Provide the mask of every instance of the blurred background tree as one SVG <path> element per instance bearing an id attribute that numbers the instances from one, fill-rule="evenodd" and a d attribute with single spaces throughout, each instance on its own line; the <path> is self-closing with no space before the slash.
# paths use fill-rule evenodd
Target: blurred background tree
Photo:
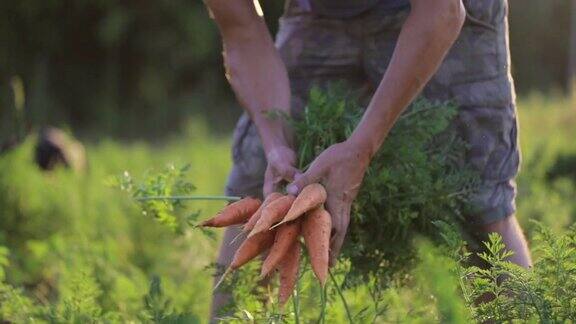
<path id="1" fill-rule="evenodd" d="M 241 110 L 230 108 L 236 104 L 225 80 L 220 55 L 221 47 L 217 31 L 201 1 L 187 0 L 134 1 L 90 0 L 3 0 L 0 4 L 0 142 L 16 132 L 13 84 L 13 77 L 18 75 L 24 86 L 26 99 L 24 108 L 26 122 L 33 127 L 49 124 L 58 126 L 67 125 L 84 138 L 94 138 L 103 134 L 114 137 L 154 139 L 164 135 L 177 133 L 188 119 L 207 118 L 214 132 L 228 132 Z M 510 0 L 510 15 L 512 62 L 519 93 L 524 94 L 535 91 L 559 93 L 566 90 L 568 64 L 570 20 L 570 0 Z M 283 9 L 283 0 L 261 1 L 271 30 L 275 32 L 277 19 Z"/>

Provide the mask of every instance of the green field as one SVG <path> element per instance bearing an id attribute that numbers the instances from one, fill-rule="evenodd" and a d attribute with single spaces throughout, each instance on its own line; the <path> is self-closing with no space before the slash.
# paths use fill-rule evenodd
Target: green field
<path id="1" fill-rule="evenodd" d="M 231 163 L 229 137 L 217 138 L 210 136 L 204 124 L 197 122 L 190 124 L 182 136 L 151 145 L 146 143 L 122 143 L 106 139 L 86 145 L 89 169 L 83 175 L 62 169 L 46 175 L 33 166 L 32 139 L 0 158 L 0 247 L 0 276 L 0 318 L 16 323 L 37 322 L 169 322 L 169 313 L 181 313 L 180 322 L 207 322 L 212 282 L 210 265 L 216 254 L 220 232 L 213 238 L 192 227 L 179 236 L 148 216 L 144 215 L 126 193 L 114 186 L 112 179 L 127 170 L 137 179 L 150 170 L 160 171 L 170 165 L 181 166 L 190 163 L 188 178 L 196 187 L 196 193 L 213 195 L 222 194 Z M 576 221 L 576 110 L 574 101 L 533 96 L 522 98 L 519 102 L 523 164 L 519 178 L 518 215 L 531 240 L 535 226 L 530 220 L 538 220 L 559 234 Z M 422 322 L 444 319 L 450 313 L 454 322 L 464 321 L 467 315 L 451 278 L 447 274 L 449 266 L 433 247 L 420 242 L 422 265 L 414 270 L 415 278 L 410 286 L 393 288 L 381 293 L 379 308 L 372 308 L 370 285 L 343 292 L 351 313 L 355 315 L 362 311 L 377 322 L 415 321 Z M 307 274 L 301 284 L 302 317 L 310 320 L 318 317 L 319 292 Z M 327 323 L 346 322 L 347 314 L 337 293 L 328 294 L 326 318 Z M 191 202 L 186 204 L 186 213 L 201 211 L 201 218 L 209 216 L 224 205 L 218 202 Z M 255 295 L 245 292 L 246 299 L 238 303 L 240 307 L 252 312 L 258 303 Z M 153 278 L 161 278 L 162 295 L 148 293 Z M 162 321 L 158 311 L 163 310 L 166 316 Z M 576 274 L 570 272 L 571 280 L 576 281 Z M 169 299 L 170 306 L 160 306 Z"/>

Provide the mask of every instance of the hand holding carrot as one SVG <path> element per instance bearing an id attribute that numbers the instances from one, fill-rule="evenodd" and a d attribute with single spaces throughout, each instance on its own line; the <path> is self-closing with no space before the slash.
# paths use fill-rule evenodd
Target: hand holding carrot
<path id="1" fill-rule="evenodd" d="M 293 180 L 295 175 L 299 173 L 298 169 L 294 166 L 296 162 L 296 154 L 293 149 L 285 145 L 280 145 L 273 148 L 268 152 L 266 154 L 268 164 L 265 173 L 264 185 L 263 190 L 265 196 L 267 196 L 271 193 L 279 190 L 282 184 Z"/>
<path id="2" fill-rule="evenodd" d="M 268 250 L 268 254 L 262 265 L 261 274 L 262 278 L 269 276 L 276 269 L 280 270 L 279 302 L 281 307 L 285 304 L 294 288 L 298 275 L 300 256 L 300 235 L 303 236 L 313 270 L 321 285 L 325 285 L 328 274 L 329 244 L 331 229 L 331 215 L 323 208 L 327 198 L 327 193 L 324 187 L 318 183 L 308 185 L 296 196 L 272 193 L 262 202 L 257 199 L 246 197 L 228 206 L 216 216 L 202 223 L 202 226 L 213 227 L 219 227 L 236 225 L 240 222 L 244 223 L 244 234 L 251 229 L 250 233 L 236 252 L 231 263 L 215 285 L 215 290 L 221 284 L 227 275 Z"/>
<path id="3" fill-rule="evenodd" d="M 327 195 L 326 208 L 332 217 L 332 235 L 330 243 L 330 265 L 334 265 L 344 241 L 350 218 L 351 205 L 357 194 L 370 161 L 370 154 L 362 148 L 347 141 L 330 146 L 316 158 L 305 173 L 301 175 L 296 175 L 295 179 L 287 188 L 288 194 L 297 195 L 306 186 L 313 183 L 322 183 L 326 189 Z"/>

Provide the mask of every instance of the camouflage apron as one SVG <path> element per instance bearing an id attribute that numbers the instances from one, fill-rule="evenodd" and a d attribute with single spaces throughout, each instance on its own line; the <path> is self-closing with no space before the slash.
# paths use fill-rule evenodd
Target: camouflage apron
<path id="1" fill-rule="evenodd" d="M 510 72 L 510 61 L 508 41 L 507 0 L 469 0 L 465 2 L 467 17 L 462 32 L 437 72 L 424 89 L 423 96 L 432 100 L 454 100 L 459 106 L 459 113 L 452 125 L 470 145 L 463 161 L 481 174 L 481 188 L 473 198 L 472 204 L 477 213 L 469 217 L 471 224 L 488 224 L 511 215 L 515 212 L 515 178 L 519 165 L 519 155 L 514 87 Z M 335 80 L 344 80 L 350 87 L 372 91 L 377 87 L 390 61 L 401 27 L 409 12 L 409 8 L 385 12 L 372 10 L 352 18 L 340 19 L 319 16 L 301 9 L 293 0 L 287 4 L 285 13 L 280 20 L 280 28 L 276 38 L 276 45 L 288 69 L 292 90 L 292 113 L 298 115 L 305 105 L 310 88 L 314 85 L 322 85 Z M 245 113 L 239 120 L 234 134 L 233 149 L 234 165 L 228 180 L 227 194 L 261 196 L 266 160 L 255 126 Z"/>

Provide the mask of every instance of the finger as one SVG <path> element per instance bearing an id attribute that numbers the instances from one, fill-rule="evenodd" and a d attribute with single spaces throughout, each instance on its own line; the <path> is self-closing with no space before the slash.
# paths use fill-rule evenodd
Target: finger
<path id="1" fill-rule="evenodd" d="M 270 167 L 268 167 L 265 172 L 264 182 L 263 191 L 264 197 L 267 197 L 270 193 L 274 192 L 276 188 L 275 189 L 274 177 L 272 173 L 272 171 Z"/>
<path id="2" fill-rule="evenodd" d="M 288 193 L 292 195 L 296 195 L 307 185 L 312 183 L 316 183 L 320 181 L 322 175 L 322 171 L 318 168 L 311 166 L 305 173 L 301 174 L 296 174 L 294 181 L 286 188 Z"/>
<path id="3" fill-rule="evenodd" d="M 285 186 L 287 181 L 282 177 L 280 176 L 274 176 L 272 182 L 272 190 L 269 192 L 282 192 L 284 187 Z"/>
<path id="4" fill-rule="evenodd" d="M 278 166 L 277 166 L 276 170 L 278 175 L 287 181 L 294 181 L 295 176 L 301 174 L 299 170 L 293 166 L 288 164 L 283 164 Z"/>
<path id="5" fill-rule="evenodd" d="M 338 256 L 344 243 L 349 223 L 350 217 L 351 203 L 346 202 L 339 197 L 328 199 L 326 206 L 332 217 L 332 228 L 333 234 L 330 243 L 330 266 L 334 266 L 336 264 Z"/>

